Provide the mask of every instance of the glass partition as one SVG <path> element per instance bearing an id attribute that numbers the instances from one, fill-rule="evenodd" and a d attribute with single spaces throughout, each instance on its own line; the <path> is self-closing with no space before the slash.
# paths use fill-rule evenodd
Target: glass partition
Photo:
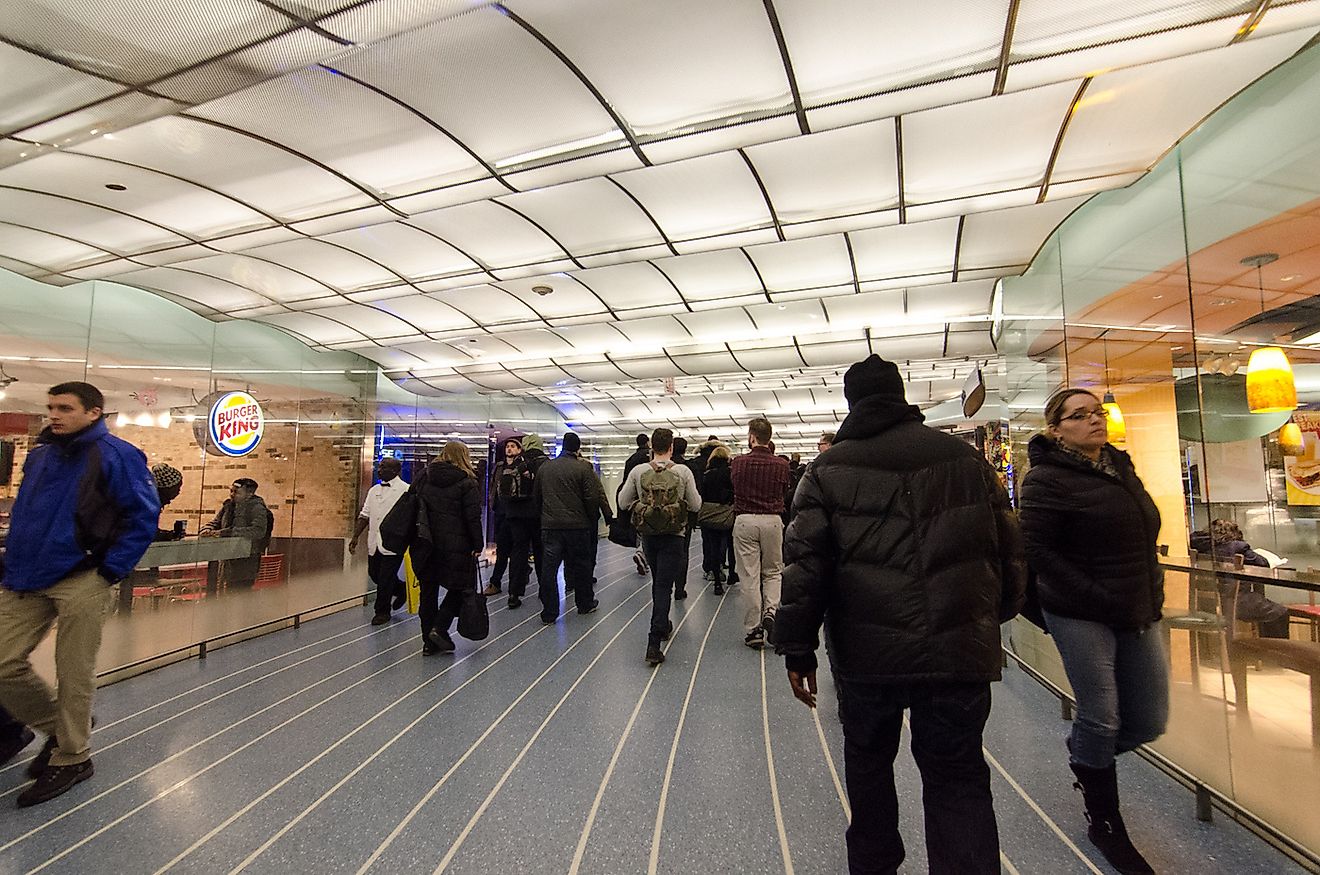
<path id="1" fill-rule="evenodd" d="M 1320 580 L 1320 372 L 1320 129 L 1320 48 L 1309 48 L 1247 89 L 1187 137 L 1142 179 L 1125 189 L 1095 196 L 1059 227 L 1022 277 L 1004 280 L 1000 352 L 1005 356 L 1017 471 L 1026 471 L 1025 441 L 1043 426 L 1042 408 L 1049 394 L 1069 384 L 1112 396 L 1122 414 L 1122 429 L 1111 418 L 1110 441 L 1128 451 L 1162 515 L 1166 602 L 1163 625 L 1171 666 L 1171 723 L 1153 748 L 1314 853 L 1320 852 L 1320 822 L 1294 800 L 1320 798 L 1320 613 L 1315 606 Z M 1247 376 L 1256 351 L 1276 347 L 1291 365 L 1298 402 L 1270 412 L 1252 409 Z M 1011 647 L 1064 690 L 1069 688 L 1051 640 L 1021 618 L 1011 625 Z M 1212 525 L 1215 519 L 1237 525 L 1254 550 L 1235 556 Z"/>

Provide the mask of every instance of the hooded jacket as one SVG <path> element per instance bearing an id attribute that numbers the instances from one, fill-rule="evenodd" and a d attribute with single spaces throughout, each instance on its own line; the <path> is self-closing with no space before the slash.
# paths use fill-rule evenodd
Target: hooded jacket
<path id="1" fill-rule="evenodd" d="M 5 554 L 3 585 L 14 592 L 43 591 L 75 571 L 96 567 L 109 583 L 124 579 L 134 568 L 155 536 L 160 509 L 155 481 L 140 449 L 110 434 L 102 418 L 68 439 L 44 429 L 25 461 L 23 479 L 12 512 L 12 523 Z"/>
<path id="2" fill-rule="evenodd" d="M 1000 623 L 1017 614 L 1026 582 L 1021 540 L 1006 494 L 988 463 L 974 448 L 953 436 L 925 427 L 919 409 L 889 395 L 871 395 L 854 402 L 833 446 L 816 458 L 801 481 L 785 540 L 782 602 L 775 621 L 774 643 L 791 671 L 811 671 L 816 667 L 817 634 L 823 620 L 833 668 L 846 681 L 869 683 L 991 681 L 1001 677 Z"/>
<path id="3" fill-rule="evenodd" d="M 523 454 L 514 462 L 521 468 L 525 478 L 533 481 L 530 487 L 523 489 L 527 496 L 516 500 L 501 500 L 502 511 L 506 518 L 513 519 L 539 520 L 541 514 L 540 503 L 536 498 L 534 481 L 541 467 L 547 460 L 543 442 L 539 435 L 533 433 L 522 437 Z"/>
<path id="4" fill-rule="evenodd" d="M 427 467 L 424 479 L 412 486 L 422 501 L 418 513 L 425 512 L 431 545 L 431 561 L 442 559 L 448 554 L 470 555 L 483 549 L 485 545 L 481 522 L 482 511 L 479 491 L 476 479 L 447 461 L 435 461 Z"/>
<path id="5" fill-rule="evenodd" d="M 1138 477 L 1128 454 L 1111 446 L 1106 446 L 1118 475 L 1113 477 L 1062 450 L 1052 438 L 1039 434 L 1029 441 L 1028 455 L 1031 466 L 1022 484 L 1020 518 L 1028 560 L 1036 577 L 1037 594 L 1042 609 L 1056 615 L 1102 623 L 1123 631 L 1143 628 L 1160 620 L 1163 601 L 1163 576 L 1158 564 L 1156 544 L 1160 527 L 1160 513 Z"/>

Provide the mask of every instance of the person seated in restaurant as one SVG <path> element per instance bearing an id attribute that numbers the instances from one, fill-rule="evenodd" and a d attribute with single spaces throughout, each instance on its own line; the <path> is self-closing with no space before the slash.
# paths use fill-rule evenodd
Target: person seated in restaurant
<path id="1" fill-rule="evenodd" d="M 151 467 L 151 471 L 156 484 L 157 493 L 162 510 L 180 495 L 183 483 L 182 472 L 170 465 L 161 463 Z M 182 520 L 174 529 L 158 529 L 154 541 L 166 541 L 179 540 L 183 538 Z"/>
<path id="2" fill-rule="evenodd" d="M 200 533 L 202 537 L 241 537 L 249 539 L 251 547 L 249 556 L 222 561 L 220 577 L 230 588 L 252 588 L 259 571 L 261 555 L 269 544 L 273 519 L 262 497 L 257 495 L 258 483 L 250 478 L 238 478 L 231 486 L 230 495 L 214 518 L 203 526 Z"/>
<path id="3" fill-rule="evenodd" d="M 1221 580 L 1219 584 L 1221 595 L 1229 596 L 1235 583 L 1238 587 L 1236 602 L 1236 618 L 1240 621 L 1259 624 L 1260 637 L 1288 639 L 1288 608 L 1266 597 L 1263 584 L 1246 581 Z M 1214 519 L 1207 530 L 1194 532 L 1189 539 L 1191 548 L 1201 553 L 1208 554 L 1218 561 L 1233 562 L 1236 555 L 1242 555 L 1244 566 L 1270 568 L 1269 560 L 1255 551 L 1245 539 L 1240 527 L 1233 521 L 1225 519 Z"/>

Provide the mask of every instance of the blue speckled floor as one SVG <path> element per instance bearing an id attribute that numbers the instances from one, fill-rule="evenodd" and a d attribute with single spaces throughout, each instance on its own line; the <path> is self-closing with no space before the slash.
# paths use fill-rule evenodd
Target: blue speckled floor
<path id="1" fill-rule="evenodd" d="M 842 770 L 842 739 L 827 671 L 816 716 L 791 698 L 779 659 L 743 647 L 734 595 L 721 600 L 700 585 L 699 550 L 693 553 L 689 600 L 675 603 L 676 632 L 665 664 L 656 671 L 643 664 L 650 583 L 633 572 L 630 553 L 602 542 L 598 612 L 542 628 L 533 598 L 515 612 L 492 598 L 491 637 L 477 644 L 460 639 L 454 656 L 421 657 L 414 617 L 372 628 L 367 609 L 348 611 L 116 684 L 97 694 L 96 777 L 43 807 L 13 810 L 0 821 L 0 872 L 193 873 L 381 872 L 526 873 L 843 873 L 846 809 L 832 769 Z M 1012 668 L 997 687 L 988 736 L 1006 873 L 1110 872 L 1089 845 L 1066 765 L 1057 702 Z M 1138 759 L 1120 766 L 1130 830 L 1160 872 L 1297 872 L 1298 868 L 1221 815 L 1210 825 L 1195 821 L 1191 795 Z M 919 778 L 906 750 L 898 764 L 909 872 L 924 871 Z M 35 746 L 0 772 L 0 804 L 12 804 Z"/>

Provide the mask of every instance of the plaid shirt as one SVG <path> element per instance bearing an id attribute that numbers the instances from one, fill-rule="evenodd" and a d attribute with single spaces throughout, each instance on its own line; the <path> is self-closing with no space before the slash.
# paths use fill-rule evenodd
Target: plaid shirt
<path id="1" fill-rule="evenodd" d="M 740 514 L 782 514 L 785 508 L 784 503 L 790 477 L 789 463 L 775 455 L 766 447 L 756 446 L 748 453 L 735 457 L 731 464 L 731 473 L 734 491 L 734 510 Z"/>

